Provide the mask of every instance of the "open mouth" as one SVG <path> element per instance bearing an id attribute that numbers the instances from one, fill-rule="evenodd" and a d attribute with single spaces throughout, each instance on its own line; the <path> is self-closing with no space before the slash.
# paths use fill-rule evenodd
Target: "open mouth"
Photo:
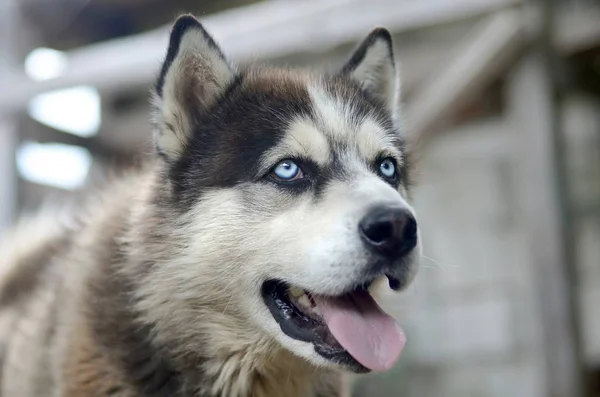
<path id="1" fill-rule="evenodd" d="M 263 284 L 262 293 L 265 303 L 285 334 L 295 339 L 312 343 L 316 352 L 323 357 L 354 372 L 361 373 L 372 371 L 385 371 L 390 369 L 396 362 L 405 344 L 405 337 L 403 332 L 392 318 L 379 307 L 366 288 L 361 286 L 350 292 L 339 296 L 331 296 L 315 294 L 277 280 L 269 280 Z"/>

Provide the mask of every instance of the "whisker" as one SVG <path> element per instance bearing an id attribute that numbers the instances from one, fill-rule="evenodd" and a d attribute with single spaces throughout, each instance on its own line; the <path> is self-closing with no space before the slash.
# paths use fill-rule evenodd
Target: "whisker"
<path id="1" fill-rule="evenodd" d="M 459 268 L 459 266 L 455 265 L 443 265 L 434 259 L 425 255 L 421 255 L 422 257 L 423 258 L 428 260 L 440 268 Z"/>
<path id="2" fill-rule="evenodd" d="M 438 269 L 438 267 L 424 264 L 421 264 L 422 269 L 423 268 L 430 269 Z"/>

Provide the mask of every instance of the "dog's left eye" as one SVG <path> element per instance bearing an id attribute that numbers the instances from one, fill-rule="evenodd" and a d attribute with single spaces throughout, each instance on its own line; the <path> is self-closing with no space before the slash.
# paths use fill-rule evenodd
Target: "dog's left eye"
<path id="1" fill-rule="evenodd" d="M 394 179 L 396 175 L 396 168 L 394 160 L 390 158 L 385 158 L 387 159 L 382 160 L 380 164 L 379 165 L 379 170 L 381 174 L 385 177 L 390 179 Z"/>
<path id="2" fill-rule="evenodd" d="M 283 160 L 276 165 L 271 173 L 274 178 L 281 181 L 292 181 L 303 178 L 303 174 L 302 170 L 297 163 L 291 160 Z"/>

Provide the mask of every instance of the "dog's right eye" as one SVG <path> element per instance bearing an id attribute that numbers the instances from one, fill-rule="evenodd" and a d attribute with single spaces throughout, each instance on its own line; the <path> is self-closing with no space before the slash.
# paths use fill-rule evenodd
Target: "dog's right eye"
<path id="1" fill-rule="evenodd" d="M 276 165 L 273 169 L 271 175 L 274 179 L 278 181 L 289 182 L 303 178 L 304 174 L 302 170 L 299 165 L 295 162 L 291 160 L 283 160 Z"/>

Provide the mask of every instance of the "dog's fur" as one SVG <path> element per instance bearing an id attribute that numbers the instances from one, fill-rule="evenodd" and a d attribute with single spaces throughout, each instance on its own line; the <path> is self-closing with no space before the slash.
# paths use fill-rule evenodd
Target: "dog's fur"
<path id="1" fill-rule="evenodd" d="M 275 277 L 322 294 L 342 294 L 357 278 L 367 258 L 356 232 L 356 224 L 367 209 L 382 202 L 408 206 L 409 160 L 398 115 L 398 81 L 389 32 L 377 28 L 362 42 L 343 69 L 330 75 L 256 67 L 236 68 L 227 60 L 215 42 L 192 16 L 183 16 L 173 27 L 168 53 L 155 88 L 156 155 L 138 170 L 122 177 L 91 197 L 78 216 L 67 223 L 56 217 L 42 216 L 21 224 L 4 243 L 0 252 L 0 396 L 5 397 L 109 397 L 216 396 L 239 397 L 327 397 L 344 395 L 339 365 L 316 354 L 311 344 L 285 336 L 269 312 L 260 295 L 261 282 Z M 287 189 L 265 179 L 274 165 L 286 158 L 302 158 L 312 179 L 309 186 Z M 371 165 L 383 155 L 396 159 L 399 175 L 397 184 L 384 182 Z M 417 250 L 402 262 L 401 281 L 406 286 L 416 272 Z"/>

